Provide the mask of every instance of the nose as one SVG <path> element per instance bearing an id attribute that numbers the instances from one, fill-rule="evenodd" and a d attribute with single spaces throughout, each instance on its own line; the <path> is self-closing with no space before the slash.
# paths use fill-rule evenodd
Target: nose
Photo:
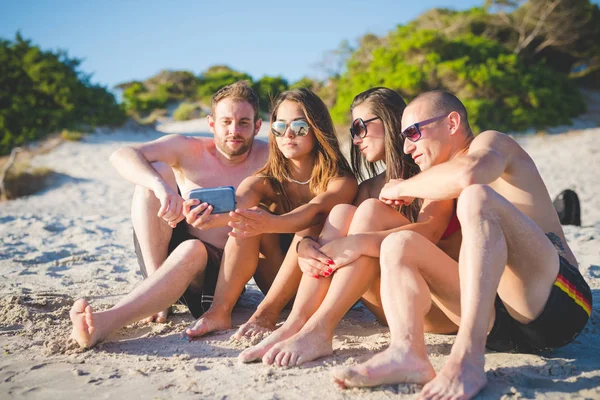
<path id="1" fill-rule="evenodd" d="M 362 143 L 363 141 L 363 139 L 358 135 L 356 135 L 352 137 L 352 141 L 354 145 L 358 145 Z"/>
<path id="2" fill-rule="evenodd" d="M 290 126 L 287 126 L 284 135 L 286 137 L 292 139 L 296 136 L 295 132 L 292 130 Z"/>
<path id="3" fill-rule="evenodd" d="M 404 153 L 406 154 L 410 154 L 414 151 L 416 147 L 415 143 L 414 143 L 409 140 L 405 138 L 404 140 L 403 149 Z"/>
<path id="4" fill-rule="evenodd" d="M 229 126 L 229 132 L 230 134 L 235 135 L 239 133 L 240 131 L 240 126 L 239 124 L 235 122 L 231 122 Z"/>

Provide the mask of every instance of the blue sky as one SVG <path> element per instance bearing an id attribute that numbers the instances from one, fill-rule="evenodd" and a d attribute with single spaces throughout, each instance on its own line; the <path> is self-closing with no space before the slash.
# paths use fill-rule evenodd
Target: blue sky
<path id="1" fill-rule="evenodd" d="M 198 74 L 212 65 L 223 64 L 247 73 L 257 79 L 264 75 L 281 75 L 292 82 L 304 76 L 318 76 L 323 72 L 317 66 L 327 52 L 338 47 L 344 38 L 352 42 L 366 33 L 385 34 L 399 24 L 404 24 L 428 9 L 442 7 L 464 9 L 483 4 L 483 0 L 427 0 L 411 1 L 389 0 L 352 0 L 252 1 L 235 0 L 225 1 L 179 1 L 123 0 L 119 1 L 25 0 L 0 0 L 0 37 L 12 40 L 17 31 L 44 49 L 64 49 L 73 57 L 84 59 L 81 69 L 94 75 L 92 81 L 111 87 L 124 81 L 146 79 L 162 69 L 184 69 Z"/>

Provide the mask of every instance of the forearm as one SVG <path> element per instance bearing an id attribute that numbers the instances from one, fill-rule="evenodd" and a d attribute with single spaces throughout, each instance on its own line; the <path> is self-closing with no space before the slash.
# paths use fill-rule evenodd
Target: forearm
<path id="1" fill-rule="evenodd" d="M 271 233 L 295 233 L 323 225 L 325 216 L 321 209 L 321 205 L 309 203 L 299 207 L 286 214 L 275 216 L 274 219 Z"/>
<path id="2" fill-rule="evenodd" d="M 149 161 L 137 150 L 128 146 L 124 146 L 113 153 L 110 158 L 110 162 L 117 171 L 121 177 L 135 184 L 146 188 L 152 190 L 158 185 L 166 185 L 166 183 L 159 173 L 154 169 Z"/>

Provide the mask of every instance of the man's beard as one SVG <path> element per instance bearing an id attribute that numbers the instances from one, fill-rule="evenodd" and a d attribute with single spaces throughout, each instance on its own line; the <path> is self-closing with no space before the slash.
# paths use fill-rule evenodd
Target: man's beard
<path id="1" fill-rule="evenodd" d="M 220 148 L 221 152 L 229 156 L 238 156 L 243 154 L 247 152 L 251 148 L 252 144 L 252 139 L 247 141 L 241 137 L 235 137 L 230 139 L 239 140 L 245 140 L 242 146 L 236 149 L 232 149 L 227 146 L 227 139 L 220 142 L 218 147 Z"/>

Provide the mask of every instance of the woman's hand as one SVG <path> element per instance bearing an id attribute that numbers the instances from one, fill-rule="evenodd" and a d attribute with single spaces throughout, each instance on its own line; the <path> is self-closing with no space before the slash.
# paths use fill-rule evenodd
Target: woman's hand
<path id="1" fill-rule="evenodd" d="M 320 246 L 318 242 L 309 237 L 301 239 L 298 243 L 298 263 L 302 272 L 315 278 L 319 278 L 319 276 L 328 277 L 333 273 L 333 260 L 320 250 Z"/>
<path id="2" fill-rule="evenodd" d="M 351 263 L 364 254 L 361 248 L 360 234 L 356 235 L 351 235 L 334 240 L 325 245 L 320 248 L 320 252 L 328 255 L 333 262 L 332 267 L 334 271 Z"/>
<path id="3" fill-rule="evenodd" d="M 276 216 L 256 206 L 248 209 L 237 209 L 229 213 L 229 216 L 233 219 L 227 224 L 233 229 L 228 235 L 239 238 L 244 238 L 254 236 L 265 233 L 273 233 L 273 227 Z"/>

